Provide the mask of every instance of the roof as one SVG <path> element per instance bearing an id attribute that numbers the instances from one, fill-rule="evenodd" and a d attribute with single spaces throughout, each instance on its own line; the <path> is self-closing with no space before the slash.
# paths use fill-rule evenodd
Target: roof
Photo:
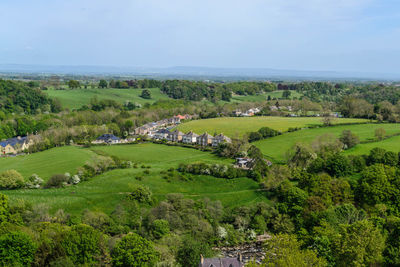
<path id="1" fill-rule="evenodd" d="M 191 131 L 190 131 L 186 134 L 185 135 L 185 136 L 190 137 L 198 137 L 199 135 Z"/>
<path id="2" fill-rule="evenodd" d="M 17 144 L 22 144 L 26 142 L 27 142 L 27 137 L 13 137 L 15 138 L 11 138 L 4 141 L 0 142 L 0 146 L 5 147 L 8 145 L 10 145 L 14 147 Z"/>
<path id="3" fill-rule="evenodd" d="M 228 137 L 226 135 L 225 137 L 222 133 L 218 135 L 213 138 L 223 141 L 224 141 L 224 140 L 229 142 L 232 140 Z"/>
<path id="4" fill-rule="evenodd" d="M 206 138 L 211 139 L 214 137 L 212 136 L 206 132 L 204 133 L 198 137 L 201 138 Z"/>
<path id="5" fill-rule="evenodd" d="M 107 141 L 112 140 L 120 140 L 119 138 L 112 134 L 104 134 L 102 135 L 96 139 L 99 140 L 103 140 Z"/>
<path id="6" fill-rule="evenodd" d="M 170 133 L 170 131 L 166 129 L 161 129 L 159 130 L 155 133 L 162 134 L 166 134 Z"/>
<path id="7" fill-rule="evenodd" d="M 218 267 L 241 267 L 244 265 L 236 258 L 204 258 L 202 263 L 199 264 L 199 266 L 204 267 L 211 267 L 209 266 Z"/>
<path id="8" fill-rule="evenodd" d="M 178 130 L 174 130 L 176 131 L 171 132 L 171 134 L 176 135 L 184 135 L 184 133 Z"/>

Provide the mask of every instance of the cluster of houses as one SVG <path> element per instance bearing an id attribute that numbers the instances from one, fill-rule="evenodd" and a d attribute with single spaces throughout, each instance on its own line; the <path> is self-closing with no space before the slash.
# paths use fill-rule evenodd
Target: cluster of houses
<path id="1" fill-rule="evenodd" d="M 252 108 L 248 110 L 244 112 L 243 112 L 240 110 L 235 110 L 233 113 L 234 116 L 239 117 L 250 117 L 255 115 L 256 114 L 261 112 L 262 111 L 258 108 Z"/>
<path id="2" fill-rule="evenodd" d="M 137 139 L 134 138 L 131 138 L 121 139 L 118 137 L 112 134 L 104 134 L 100 136 L 99 136 L 96 140 L 92 141 L 92 144 L 112 144 L 129 143 L 133 142 Z"/>
<path id="3" fill-rule="evenodd" d="M 28 149 L 33 143 L 33 141 L 27 137 L 18 137 L 11 138 L 0 142 L 0 153 L 1 155 L 12 154 L 16 154 L 21 153 Z"/>
<path id="4" fill-rule="evenodd" d="M 201 146 L 208 146 L 210 145 L 215 147 L 224 142 L 229 143 L 231 142 L 231 139 L 221 133 L 221 134 L 214 136 L 211 135 L 206 132 L 201 135 L 199 135 L 191 131 L 185 134 L 178 130 L 170 131 L 167 129 L 160 129 L 154 133 L 151 137 L 156 140 L 165 140 L 173 142 L 181 142 L 187 144 L 197 144 Z"/>
<path id="5" fill-rule="evenodd" d="M 139 135 L 148 135 L 152 136 L 155 132 L 162 128 L 169 127 L 173 127 L 179 124 L 180 124 L 181 120 L 188 120 L 193 119 L 194 115 L 190 115 L 186 114 L 187 115 L 179 115 L 169 118 L 161 120 L 155 122 L 151 122 L 144 125 L 136 128 L 132 134 Z"/>

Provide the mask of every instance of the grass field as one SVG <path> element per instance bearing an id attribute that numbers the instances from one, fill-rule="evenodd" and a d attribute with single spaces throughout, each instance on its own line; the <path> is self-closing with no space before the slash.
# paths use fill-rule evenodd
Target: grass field
<path id="1" fill-rule="evenodd" d="M 278 99 L 283 97 L 282 96 L 283 90 L 278 90 L 276 91 L 270 92 L 257 95 L 243 95 L 245 96 L 239 95 L 233 95 L 231 101 L 234 102 L 257 102 L 266 101 L 270 95 L 271 99 L 276 98 Z M 291 94 L 290 99 L 297 98 L 301 97 L 303 95 L 295 91 L 291 91 Z"/>
<path id="2" fill-rule="evenodd" d="M 345 151 L 345 154 L 351 154 L 356 155 L 369 154 L 370 150 L 376 147 L 379 147 L 389 151 L 398 152 L 400 152 L 400 136 L 395 136 L 390 138 L 389 138 L 382 141 L 369 143 L 361 144 L 360 144 L 353 148 Z"/>
<path id="3" fill-rule="evenodd" d="M 89 150 L 74 146 L 66 146 L 64 147 L 56 148 L 45 151 L 22 156 L 4 158 L 0 158 L 0 172 L 10 169 L 15 169 L 23 175 L 25 179 L 36 172 L 42 179 L 47 180 L 53 175 L 66 172 L 75 173 L 77 168 L 83 165 L 96 154 Z"/>
<path id="4" fill-rule="evenodd" d="M 208 197 L 213 200 L 220 200 L 224 206 L 233 206 L 249 204 L 260 201 L 268 201 L 259 188 L 259 184 L 249 178 L 226 179 L 203 176 L 194 176 L 192 181 L 176 180 L 169 182 L 162 178 L 160 171 L 165 170 L 171 167 L 176 168 L 180 162 L 193 162 L 197 161 L 218 163 L 229 163 L 233 161 L 219 158 L 210 153 L 186 148 L 152 144 L 105 146 L 92 148 L 113 155 L 117 155 L 122 158 L 129 159 L 140 164 L 138 169 L 112 170 L 90 180 L 71 187 L 57 189 L 21 190 L 0 191 L 8 195 L 11 200 L 20 199 L 36 204 L 45 203 L 50 206 L 52 211 L 62 208 L 66 211 L 73 214 L 79 214 L 85 209 L 97 210 L 110 213 L 114 208 L 130 191 L 133 184 L 142 184 L 148 186 L 152 191 L 155 198 L 161 200 L 169 193 L 181 193 L 190 198 L 197 199 Z M 149 175 L 143 173 L 144 169 L 140 168 L 141 164 L 151 166 Z M 50 151 L 54 153 L 63 152 L 59 147 Z M 140 182 L 135 177 L 139 175 L 144 177 Z"/>
<path id="5" fill-rule="evenodd" d="M 322 125 L 321 118 L 315 117 L 298 117 L 294 118 L 290 117 L 284 117 L 258 116 L 256 117 L 227 117 L 208 119 L 189 121 L 178 126 L 178 129 L 184 132 L 193 131 L 200 135 L 206 131 L 210 134 L 219 133 L 223 133 L 228 136 L 232 137 L 237 136 L 242 136 L 246 133 L 259 130 L 262 127 L 266 126 L 279 131 L 285 131 L 291 127 L 305 127 L 313 125 Z M 348 119 L 342 118 L 335 121 L 338 124 L 344 123 L 367 122 L 367 120 L 359 119 Z"/>
<path id="6" fill-rule="evenodd" d="M 343 130 L 349 130 L 358 135 L 361 141 L 374 138 L 374 132 L 376 128 L 384 128 L 388 134 L 400 133 L 400 124 L 362 124 L 358 125 L 342 125 L 331 127 L 308 129 L 298 131 L 284 134 L 280 136 L 275 137 L 259 141 L 252 143 L 261 149 L 264 155 L 276 162 L 283 162 L 285 159 L 286 152 L 298 142 L 305 143 L 310 143 L 319 136 L 329 133 L 334 134 L 339 137 Z M 366 144 L 361 144 L 346 153 L 359 153 L 363 153 L 368 150 L 368 147 L 374 148 L 372 147 L 380 146 L 385 142 L 391 143 L 388 140 L 398 140 L 400 139 L 391 138 L 385 141 Z"/>
<path id="7" fill-rule="evenodd" d="M 49 96 L 53 98 L 58 98 L 63 106 L 63 107 L 71 109 L 77 109 L 84 105 L 89 104 L 92 98 L 96 97 L 100 100 L 105 99 L 109 99 L 114 100 L 122 104 L 126 101 L 130 101 L 134 103 L 144 104 L 147 103 L 153 103 L 158 100 L 164 99 L 168 99 L 167 95 L 161 93 L 160 89 L 156 88 L 149 89 L 151 92 L 151 99 L 144 99 L 139 96 L 143 89 L 84 89 L 62 90 L 50 90 L 46 91 Z"/>

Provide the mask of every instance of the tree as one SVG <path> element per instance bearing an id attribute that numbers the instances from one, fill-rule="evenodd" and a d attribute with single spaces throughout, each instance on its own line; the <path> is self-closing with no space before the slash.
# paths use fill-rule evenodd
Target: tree
<path id="1" fill-rule="evenodd" d="M 153 232 L 154 237 L 158 239 L 169 233 L 170 229 L 169 228 L 169 224 L 167 220 L 159 219 L 155 220 L 154 220 L 151 226 L 152 234 Z"/>
<path id="2" fill-rule="evenodd" d="M 385 245 L 385 239 L 379 230 L 373 224 L 373 223 L 367 220 L 362 220 L 349 225 L 341 225 L 338 239 L 334 241 L 334 248 L 333 250 L 336 257 L 336 262 L 338 266 L 368 266 L 379 265 L 383 259 L 382 255 Z"/>
<path id="3" fill-rule="evenodd" d="M 308 166 L 313 160 L 317 158 L 317 156 L 311 148 L 303 144 L 299 143 L 293 147 L 292 151 L 289 152 L 288 161 L 288 165 L 294 167 L 299 167 L 304 169 L 308 167 Z"/>
<path id="4" fill-rule="evenodd" d="M 270 239 L 266 241 L 264 250 L 266 254 L 265 258 L 263 261 L 264 266 L 293 266 L 304 267 L 313 266 L 318 267 L 323 266 L 327 266 L 327 262 L 323 258 L 319 258 L 316 253 L 312 250 L 306 249 L 302 250 L 301 247 L 302 244 L 298 241 L 294 235 L 284 234 L 279 234 L 277 235 L 273 235 Z"/>
<path id="5" fill-rule="evenodd" d="M 198 241 L 192 237 L 187 237 L 183 242 L 179 249 L 178 248 L 177 257 L 177 262 L 181 264 L 181 266 L 198 266 L 200 259 L 201 255 L 204 257 L 209 257 L 213 255 L 213 253 L 211 249 L 208 245 L 207 243 Z"/>
<path id="6" fill-rule="evenodd" d="M 351 148 L 360 143 L 360 141 L 357 135 L 353 133 L 349 130 L 344 130 L 341 135 L 340 137 L 340 141 L 344 144 L 346 149 L 347 149 Z"/>
<path id="7" fill-rule="evenodd" d="M 103 79 L 99 81 L 99 87 L 102 88 L 107 88 L 108 86 L 108 84 L 106 80 Z"/>
<path id="8" fill-rule="evenodd" d="M 2 194 L 0 194 L 0 226 L 1 224 L 1 223 L 7 221 L 9 216 L 9 212 L 8 197 L 6 195 Z"/>
<path id="9" fill-rule="evenodd" d="M 386 132 L 384 128 L 379 128 L 375 129 L 375 136 L 379 141 L 380 139 L 380 141 L 384 139 L 386 135 Z"/>
<path id="10" fill-rule="evenodd" d="M 75 80 L 69 80 L 68 83 L 69 88 L 74 89 L 79 88 L 80 86 L 80 82 Z"/>
<path id="11" fill-rule="evenodd" d="M 142 92 L 140 96 L 141 97 L 145 99 L 151 99 L 151 94 L 150 90 L 146 89 L 142 90 Z"/>
<path id="12" fill-rule="evenodd" d="M 16 231 L 0 235 L 0 265 L 3 266 L 30 266 L 30 265 L 34 258 L 35 252 L 37 248 L 36 244 L 32 240 L 28 235 L 22 232 Z"/>
<path id="13" fill-rule="evenodd" d="M 130 233 L 124 237 L 118 242 L 114 248 L 111 253 L 113 266 L 130 266 L 134 267 L 149 266 L 153 266 L 156 264 L 159 257 L 157 252 L 154 248 L 153 243 L 149 241 L 134 233 Z"/>
<path id="14" fill-rule="evenodd" d="M 102 240 L 101 233 L 90 226 L 83 224 L 72 226 L 71 230 L 66 232 L 62 245 L 64 249 L 67 256 L 76 264 L 81 264 L 94 265 L 104 253 L 102 250 Z"/>
<path id="15" fill-rule="evenodd" d="M 291 91 L 287 90 L 284 90 L 282 94 L 282 97 L 286 99 L 288 99 L 291 95 Z"/>

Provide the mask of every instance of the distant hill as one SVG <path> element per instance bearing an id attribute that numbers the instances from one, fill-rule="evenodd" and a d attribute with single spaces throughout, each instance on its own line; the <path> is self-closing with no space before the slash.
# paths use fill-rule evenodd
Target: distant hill
<path id="1" fill-rule="evenodd" d="M 255 79 L 277 79 L 308 80 L 400 80 L 400 74 L 382 73 L 346 72 L 330 71 L 313 71 L 291 70 L 286 70 L 267 68 L 217 68 L 189 66 L 179 66 L 164 68 L 142 67 L 92 66 L 78 65 L 80 66 L 56 65 L 34 65 L 12 64 L 0 64 L 0 73 L 11 74 L 48 74 L 81 75 L 105 75 L 138 76 L 142 76 L 158 78 L 192 78 L 196 79 L 219 78 L 225 78 L 238 80 Z"/>

